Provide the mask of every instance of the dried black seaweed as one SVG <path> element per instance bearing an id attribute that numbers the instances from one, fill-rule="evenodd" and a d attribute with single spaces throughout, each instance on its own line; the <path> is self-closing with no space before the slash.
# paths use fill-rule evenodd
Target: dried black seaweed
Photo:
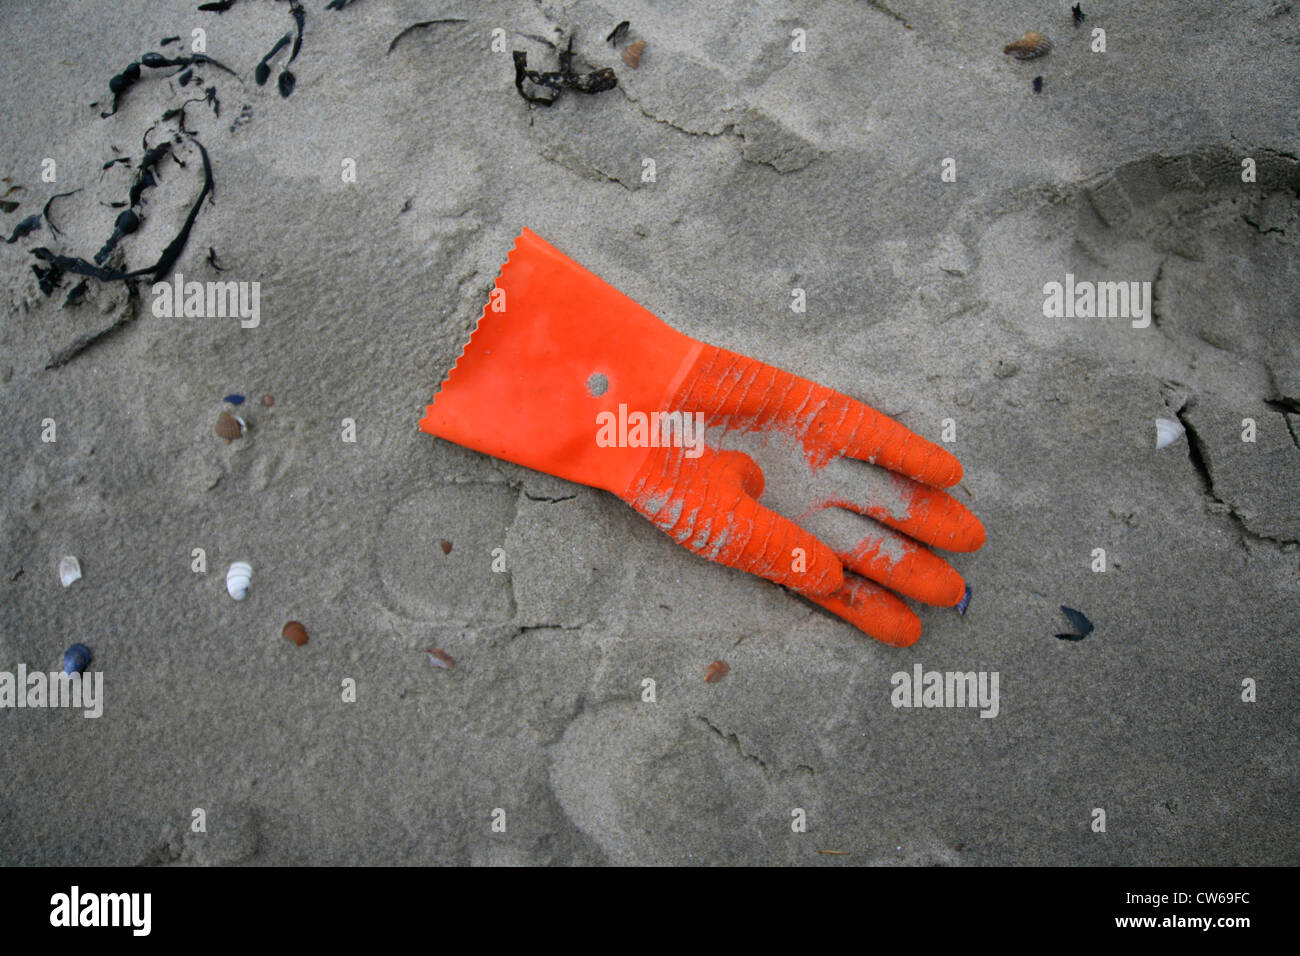
<path id="1" fill-rule="evenodd" d="M 101 118 L 105 118 L 116 113 L 119 107 L 120 98 L 140 77 L 141 73 L 139 62 L 133 62 L 120 73 L 110 78 L 109 87 L 112 97 L 112 105 L 110 110 L 101 114 Z"/>
<path id="2" fill-rule="evenodd" d="M 137 168 L 137 176 L 129 191 L 128 206 L 133 207 L 139 204 L 143 191 L 157 184 L 157 180 L 154 174 L 158 164 L 171 151 L 172 145 L 171 141 L 166 141 L 146 151 Z"/>
<path id="3" fill-rule="evenodd" d="M 231 75 L 239 78 L 236 72 L 219 61 L 202 54 L 192 54 L 171 59 L 155 52 L 148 52 L 143 55 L 139 61 L 131 64 L 120 73 L 110 78 L 109 87 L 113 96 L 111 109 L 100 114 L 102 119 L 115 114 L 119 108 L 121 99 L 128 89 L 140 79 L 142 65 L 152 69 L 160 69 L 168 67 L 188 68 L 197 63 L 206 63 Z"/>
<path id="4" fill-rule="evenodd" d="M 276 42 L 268 53 L 264 56 L 255 69 L 254 78 L 258 86 L 264 85 L 269 77 L 270 69 L 268 61 L 292 41 L 292 33 L 286 33 Z"/>
<path id="5" fill-rule="evenodd" d="M 95 255 L 93 260 L 98 264 L 103 264 L 122 237 L 137 231 L 140 225 L 140 218 L 132 209 L 125 209 L 116 219 L 113 232 L 105 243 Z"/>
<path id="6" fill-rule="evenodd" d="M 205 12 L 215 12 L 219 14 L 231 9 L 237 0 L 211 0 L 211 2 L 202 3 L 197 6 L 197 10 Z"/>
<path id="7" fill-rule="evenodd" d="M 160 68 L 165 66 L 178 67 L 187 67 L 197 64 L 206 63 L 239 79 L 239 75 L 232 69 L 215 59 L 202 54 L 192 54 L 172 59 L 160 58 L 166 62 L 154 61 L 159 64 L 154 68 Z M 154 53 L 155 57 L 161 56 Z"/>
<path id="8" fill-rule="evenodd" d="M 1086 14 L 1081 10 L 1081 4 L 1076 4 L 1072 6 L 1072 11 L 1073 21 L 1076 27 L 1081 25 L 1086 18 Z"/>
<path id="9" fill-rule="evenodd" d="M 64 271 L 55 264 L 44 268 L 33 263 L 32 268 L 38 279 L 38 284 L 43 294 L 48 297 L 61 282 Z"/>
<path id="10" fill-rule="evenodd" d="M 622 40 L 626 35 L 630 26 L 630 21 L 624 20 L 617 25 L 606 38 L 607 42 L 611 45 L 617 47 L 618 42 Z"/>
<path id="11" fill-rule="evenodd" d="M 42 213 L 44 219 L 50 230 L 52 235 L 56 237 L 60 235 L 60 231 L 53 222 L 50 216 L 50 208 L 54 200 L 72 195 L 80 191 L 80 188 L 63 193 L 57 194 L 50 197 L 43 206 Z"/>
<path id="12" fill-rule="evenodd" d="M 289 0 L 291 7 L 291 14 L 296 24 L 296 35 L 290 57 L 289 65 L 295 60 L 301 48 L 305 24 L 305 12 L 299 0 Z"/>
<path id="13" fill-rule="evenodd" d="M 6 240 L 6 244 L 12 244 L 41 227 L 42 215 L 38 213 L 30 216 L 20 221 L 15 227 L 10 237 Z"/>
<path id="14" fill-rule="evenodd" d="M 288 68 L 298 56 L 302 45 L 305 25 L 305 12 L 298 0 L 291 0 L 291 14 L 295 23 L 295 30 L 284 34 L 272 47 L 256 66 L 254 76 L 255 82 L 260 86 L 265 84 L 269 77 L 270 71 L 269 61 L 292 41 L 292 49 L 288 61 L 278 77 L 277 85 L 281 95 L 286 98 L 292 93 L 296 85 L 296 77 Z"/>
<path id="15" fill-rule="evenodd" d="M 83 279 L 69 291 L 64 301 L 64 307 L 74 304 L 80 301 L 88 290 L 88 284 L 87 280 Z"/>
<path id="16" fill-rule="evenodd" d="M 184 248 L 204 200 L 212 193 L 214 186 L 209 156 L 201 142 L 193 140 L 203 159 L 204 175 L 204 184 L 185 221 L 178 233 L 163 251 L 154 265 L 127 272 L 111 272 L 81 258 L 58 255 L 43 247 L 34 248 L 31 253 L 41 260 L 66 272 L 92 277 L 104 281 L 119 281 L 133 279 L 152 274 L 153 282 L 161 279 L 174 265 Z"/>
<path id="17" fill-rule="evenodd" d="M 617 79 L 612 68 L 603 68 L 584 74 L 577 74 L 572 69 L 572 37 L 570 37 L 567 49 L 559 54 L 559 70 L 555 72 L 540 72 L 527 69 L 527 54 L 522 51 L 513 51 L 515 70 L 515 86 L 520 95 L 529 103 L 550 106 L 567 89 L 590 95 L 606 91 L 617 87 Z M 524 87 L 525 79 L 535 85 L 553 90 L 556 94 L 549 98 L 529 94 Z"/>

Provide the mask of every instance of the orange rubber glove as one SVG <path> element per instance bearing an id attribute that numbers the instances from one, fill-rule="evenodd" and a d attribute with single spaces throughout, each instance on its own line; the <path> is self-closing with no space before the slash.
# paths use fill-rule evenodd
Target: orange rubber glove
<path id="1" fill-rule="evenodd" d="M 976 516 L 941 489 L 959 482 L 963 469 L 953 455 L 852 398 L 750 358 L 687 338 L 525 228 L 506 261 L 476 330 L 419 424 L 423 431 L 490 455 L 614 493 L 694 553 L 794 589 L 883 642 L 904 647 L 917 641 L 922 625 L 914 612 L 892 591 L 935 605 L 956 606 L 968 591 L 959 573 L 917 541 L 955 551 L 975 551 L 986 537 Z M 767 464 L 769 482 L 755 457 Z"/>

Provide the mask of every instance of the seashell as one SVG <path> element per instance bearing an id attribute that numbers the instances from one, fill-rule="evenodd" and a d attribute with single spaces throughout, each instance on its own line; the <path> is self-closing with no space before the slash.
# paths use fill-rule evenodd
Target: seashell
<path id="1" fill-rule="evenodd" d="M 304 646 L 308 641 L 308 635 L 304 626 L 299 621 L 289 621 L 284 627 L 282 631 L 282 637 L 292 642 L 298 646 Z"/>
<path id="2" fill-rule="evenodd" d="M 273 406 L 275 401 L 272 395 L 268 394 L 264 394 L 261 399 L 262 406 L 269 407 Z"/>
<path id="3" fill-rule="evenodd" d="M 1156 418 L 1155 422 L 1156 426 L 1156 449 L 1162 448 L 1172 443 L 1185 433 L 1185 428 L 1180 421 Z"/>
<path id="4" fill-rule="evenodd" d="M 78 559 L 74 556 L 65 556 L 60 560 L 58 568 L 59 577 L 63 587 L 68 587 L 83 576 Z"/>
<path id="5" fill-rule="evenodd" d="M 726 661 L 720 660 L 715 660 L 709 666 L 705 677 L 705 681 L 710 683 L 719 681 L 729 673 L 730 668 Z"/>
<path id="6" fill-rule="evenodd" d="M 1020 39 L 1006 46 L 1003 52 L 1016 58 L 1022 60 L 1034 59 L 1045 55 L 1051 51 L 1053 45 L 1049 38 L 1038 32 L 1028 31 Z"/>
<path id="7" fill-rule="evenodd" d="M 223 411 L 219 416 L 215 426 L 216 433 L 228 442 L 242 437 L 246 427 L 244 421 L 228 412 Z"/>
<path id="8" fill-rule="evenodd" d="M 236 406 L 241 405 L 245 400 L 245 396 L 235 393 L 224 396 L 223 401 L 229 404 Z"/>
<path id="9" fill-rule="evenodd" d="M 622 50 L 621 57 L 625 64 L 634 69 L 638 68 L 641 57 L 647 43 L 643 40 L 631 44 Z"/>
<path id="10" fill-rule="evenodd" d="M 1065 615 L 1074 629 L 1076 633 L 1066 633 L 1054 635 L 1059 639 L 1073 641 L 1079 641 L 1084 639 L 1094 630 L 1094 626 L 1084 613 L 1075 609 L 1063 605 L 1059 607 Z"/>
<path id="11" fill-rule="evenodd" d="M 440 547 L 444 555 L 449 554 L 453 548 L 452 542 L 443 539 L 440 543 Z"/>
<path id="12" fill-rule="evenodd" d="M 65 651 L 63 669 L 65 674 L 69 675 L 82 672 L 92 659 L 91 651 L 83 644 L 75 643 Z"/>
<path id="13" fill-rule="evenodd" d="M 957 611 L 960 615 L 964 616 L 968 609 L 972 598 L 972 591 L 971 587 L 968 583 L 965 588 L 965 594 L 955 607 Z"/>
<path id="14" fill-rule="evenodd" d="M 234 562 L 229 568 L 226 577 L 226 584 L 229 595 L 237 601 L 241 601 L 246 598 L 251 578 L 251 565 L 245 562 Z"/>
<path id="15" fill-rule="evenodd" d="M 430 664 L 437 668 L 451 670 L 455 665 L 455 661 L 450 655 L 439 649 L 426 649 L 426 658 Z"/>

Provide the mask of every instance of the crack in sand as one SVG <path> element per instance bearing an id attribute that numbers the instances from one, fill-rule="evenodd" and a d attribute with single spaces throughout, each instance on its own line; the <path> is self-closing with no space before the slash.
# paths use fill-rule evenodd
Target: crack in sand
<path id="1" fill-rule="evenodd" d="M 726 733 L 717 726 L 704 715 L 697 715 L 696 719 L 705 725 L 709 730 L 723 741 L 732 745 L 743 758 L 757 764 L 765 774 L 770 772 L 769 764 L 758 755 L 749 753 L 744 748 L 737 733 Z"/>
<path id="2" fill-rule="evenodd" d="M 1189 459 L 1195 469 L 1201 477 L 1205 493 L 1225 509 L 1227 513 L 1234 521 L 1243 535 L 1280 546 L 1299 544 L 1299 540 L 1278 538 L 1254 531 L 1247 526 L 1244 519 L 1234 506 L 1220 497 L 1215 493 L 1213 476 L 1204 455 L 1203 441 L 1192 424 L 1184 417 L 1184 413 L 1192 408 L 1195 402 L 1189 401 L 1173 412 L 1185 429 L 1189 448 Z M 1290 431 L 1290 424 L 1288 419 L 1287 424 Z"/>
<path id="3" fill-rule="evenodd" d="M 619 87 L 627 98 L 646 117 L 687 136 L 717 139 L 728 136 L 735 136 L 741 140 L 741 160 L 756 165 L 766 165 L 783 175 L 803 169 L 822 156 L 823 151 L 807 140 L 791 131 L 770 116 L 752 107 L 728 107 L 723 111 L 730 114 L 740 111 L 742 115 L 734 119 L 727 118 L 716 131 L 708 129 L 690 129 L 670 119 L 654 114 L 637 99 L 631 96 L 624 87 Z M 774 155 L 769 158 L 756 158 L 753 154 L 761 142 L 757 130 L 745 131 L 746 122 L 753 124 L 764 121 L 796 141 L 774 149 Z M 800 154 L 801 150 L 811 151 L 814 155 L 805 159 Z M 786 157 L 792 157 L 788 163 Z"/>
<path id="4" fill-rule="evenodd" d="M 525 490 L 521 492 L 525 498 L 531 501 L 549 503 L 557 503 L 577 499 L 577 494 L 558 497 L 538 496 L 533 495 Z"/>
<path id="5" fill-rule="evenodd" d="M 779 777 L 786 777 L 805 772 L 809 777 L 815 777 L 817 771 L 812 765 L 805 763 L 798 763 L 788 770 L 772 766 L 758 754 L 746 751 L 737 733 L 727 733 L 717 726 L 707 717 L 703 715 L 696 715 L 696 719 L 702 723 L 715 735 L 724 742 L 733 746 L 740 755 L 747 761 L 757 764 L 767 777 L 775 774 Z"/>
<path id="6" fill-rule="evenodd" d="M 868 6 L 901 24 L 908 29 L 913 28 L 903 16 L 879 0 L 867 0 Z"/>
<path id="7" fill-rule="evenodd" d="M 1244 222 L 1255 230 L 1259 235 L 1279 234 L 1284 237 L 1287 235 L 1286 231 L 1279 227 L 1269 226 L 1271 227 L 1261 227 L 1260 224 L 1253 220 L 1248 216 L 1244 214 L 1240 217 Z"/>

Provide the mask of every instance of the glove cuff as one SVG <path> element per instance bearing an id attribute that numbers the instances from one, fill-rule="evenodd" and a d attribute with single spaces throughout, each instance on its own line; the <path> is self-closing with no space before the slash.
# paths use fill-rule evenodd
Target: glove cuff
<path id="1" fill-rule="evenodd" d="M 476 328 L 419 424 L 422 430 L 477 451 L 553 475 L 620 494 L 626 491 L 652 449 L 648 447 L 620 447 L 598 440 L 602 423 L 626 421 L 633 413 L 665 412 L 699 356 L 704 345 L 667 326 L 650 312 L 525 228 L 507 258 Z M 628 430 L 615 428 L 621 438 Z"/>

